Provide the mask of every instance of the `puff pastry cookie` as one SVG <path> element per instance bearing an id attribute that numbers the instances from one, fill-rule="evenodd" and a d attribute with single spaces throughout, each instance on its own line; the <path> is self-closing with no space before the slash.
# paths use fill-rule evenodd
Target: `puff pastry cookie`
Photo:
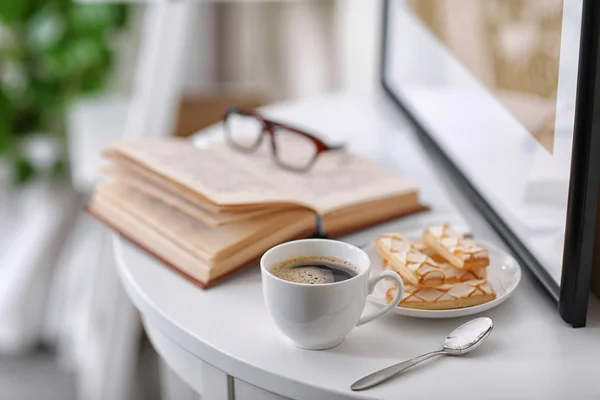
<path id="1" fill-rule="evenodd" d="M 445 275 L 445 279 L 444 283 L 454 283 L 467 281 L 472 280 L 481 280 L 487 278 L 487 269 L 485 268 L 476 269 L 471 271 L 467 270 L 460 269 L 453 266 L 446 262 L 441 262 L 437 264 L 439 264 L 440 268 Z M 383 262 L 385 269 L 396 270 L 390 264 L 388 260 L 384 259 Z"/>
<path id="2" fill-rule="evenodd" d="M 432 249 L 452 265 L 458 268 L 472 271 L 478 269 L 487 267 L 489 264 L 489 258 L 487 249 L 483 248 L 476 244 L 473 240 L 465 238 L 453 230 L 447 223 L 443 225 L 433 226 L 426 228 L 423 234 L 423 240 L 426 246 Z"/>
<path id="3" fill-rule="evenodd" d="M 462 308 L 482 304 L 495 299 L 496 295 L 490 284 L 485 280 L 471 280 L 469 281 L 451 284 L 445 284 L 437 288 L 426 287 L 420 288 L 410 285 L 405 285 L 403 297 L 399 304 L 400 307 L 433 310 L 440 310 Z M 392 287 L 386 291 L 386 298 L 387 302 L 391 302 L 397 292 L 397 287 Z"/>
<path id="4" fill-rule="evenodd" d="M 439 264 L 442 263 L 446 263 L 446 260 L 433 249 L 429 247 L 425 244 L 423 240 L 417 240 L 411 239 L 411 243 L 413 244 L 415 248 L 428 256 L 432 259 Z"/>
<path id="5" fill-rule="evenodd" d="M 375 242 L 377 248 L 384 259 L 388 261 L 392 268 L 399 273 L 405 283 L 422 287 L 435 287 L 444 284 L 446 280 L 446 276 L 438 263 L 420 251 L 403 235 L 391 233 L 379 236 Z"/>

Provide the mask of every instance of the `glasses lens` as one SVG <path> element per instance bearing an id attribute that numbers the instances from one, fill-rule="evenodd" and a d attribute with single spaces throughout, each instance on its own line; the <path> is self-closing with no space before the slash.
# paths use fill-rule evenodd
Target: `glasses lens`
<path id="1" fill-rule="evenodd" d="M 229 139 L 235 146 L 244 149 L 251 149 L 258 145 L 260 139 L 263 131 L 263 127 L 262 122 L 255 117 L 236 113 L 232 113 L 227 116 L 224 126 Z"/>
<path id="2" fill-rule="evenodd" d="M 309 167 L 313 161 L 317 153 L 317 148 L 315 143 L 309 138 L 294 132 L 279 128 L 276 132 L 275 136 L 276 152 L 279 163 L 284 166 L 296 170 L 303 170 Z"/>

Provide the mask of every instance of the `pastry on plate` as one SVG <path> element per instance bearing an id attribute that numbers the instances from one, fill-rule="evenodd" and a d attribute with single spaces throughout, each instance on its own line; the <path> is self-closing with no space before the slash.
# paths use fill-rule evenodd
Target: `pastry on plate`
<path id="1" fill-rule="evenodd" d="M 470 280 L 468 281 L 451 284 L 445 284 L 437 288 L 425 287 L 416 287 L 412 285 L 405 285 L 404 292 L 402 299 L 398 305 L 399 307 L 432 310 L 441 310 L 461 308 L 473 306 L 485 303 L 495 299 L 496 295 L 493 289 L 487 280 Z M 386 292 L 386 299 L 388 303 L 392 301 L 397 291 L 397 287 L 391 287 Z"/>
<path id="2" fill-rule="evenodd" d="M 462 282 L 472 280 L 479 280 L 487 278 L 487 268 L 485 267 L 471 270 L 461 269 L 454 266 L 446 262 L 439 263 L 439 264 L 446 277 L 445 283 L 449 283 Z"/>
<path id="3" fill-rule="evenodd" d="M 432 259 L 417 249 L 411 242 L 411 241 L 401 234 L 392 233 L 380 235 L 375 242 L 377 248 L 383 259 L 388 261 L 393 270 L 399 273 L 405 283 L 421 287 L 434 287 L 444 284 L 446 278 L 444 273 L 440 266 Z"/>
<path id="4" fill-rule="evenodd" d="M 471 271 L 487 267 L 489 264 L 489 258 L 487 249 L 483 248 L 475 243 L 472 239 L 465 238 L 460 234 L 456 232 L 447 224 L 427 227 L 423 234 L 423 240 L 426 246 L 432 249 L 452 265 L 458 268 Z"/>
<path id="5" fill-rule="evenodd" d="M 411 243 L 413 244 L 415 248 L 428 256 L 432 259 L 439 264 L 441 263 L 445 263 L 447 261 L 433 249 L 429 247 L 425 244 L 423 240 L 415 239 L 410 239 Z"/>
<path id="6" fill-rule="evenodd" d="M 444 274 L 445 278 L 444 283 L 451 283 L 462 282 L 472 280 L 481 280 L 487 278 L 487 268 L 483 268 L 472 270 L 465 270 L 457 268 L 446 262 L 438 262 L 440 268 Z M 395 270 L 390 264 L 388 260 L 384 259 L 383 261 L 384 269 Z"/>

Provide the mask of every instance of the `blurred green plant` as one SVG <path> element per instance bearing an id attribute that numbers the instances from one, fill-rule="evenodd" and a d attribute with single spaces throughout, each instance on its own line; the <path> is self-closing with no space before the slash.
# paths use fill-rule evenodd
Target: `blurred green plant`
<path id="1" fill-rule="evenodd" d="M 128 10 L 124 4 L 76 3 L 70 0 L 0 0 L 0 157 L 11 161 L 16 182 L 23 182 L 32 178 L 36 173 L 35 167 L 23 149 L 23 142 L 29 135 L 38 134 L 52 135 L 56 141 L 60 150 L 55 161 L 54 173 L 61 174 L 65 172 L 66 158 L 65 121 L 67 108 L 72 100 L 80 96 L 96 93 L 101 90 L 109 75 L 113 61 L 111 37 L 126 26 Z"/>

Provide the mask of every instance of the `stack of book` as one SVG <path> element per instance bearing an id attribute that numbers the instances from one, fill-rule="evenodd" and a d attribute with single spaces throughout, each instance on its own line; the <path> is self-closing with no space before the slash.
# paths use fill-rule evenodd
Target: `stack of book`
<path id="1" fill-rule="evenodd" d="M 88 210 L 97 218 L 201 287 L 205 288 L 256 262 L 267 249 L 280 243 L 313 235 L 334 237 L 424 209 L 419 201 L 417 186 L 365 159 L 343 152 L 325 153 L 307 173 L 290 172 L 275 166 L 266 146 L 252 154 L 238 153 L 222 142 L 201 150 L 187 140 L 170 138 L 115 143 L 103 152 L 110 162 L 104 169 L 109 178 L 96 185 Z"/>

